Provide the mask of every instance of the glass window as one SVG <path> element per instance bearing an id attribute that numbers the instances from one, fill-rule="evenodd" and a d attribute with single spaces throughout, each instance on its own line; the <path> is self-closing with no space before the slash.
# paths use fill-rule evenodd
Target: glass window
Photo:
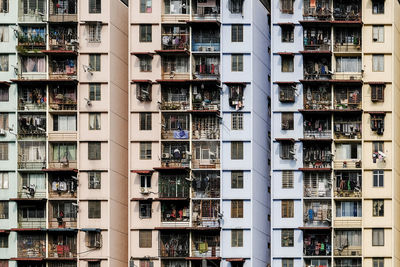
<path id="1" fill-rule="evenodd" d="M 294 26 L 288 25 L 282 25 L 281 28 L 282 33 L 281 40 L 282 42 L 286 42 L 293 43 L 294 41 Z"/>
<path id="2" fill-rule="evenodd" d="M 5 143 L 0 143 L 0 160 L 8 160 L 8 143 L 7 143 L 3 142 Z"/>
<path id="3" fill-rule="evenodd" d="M 281 114 L 281 129 L 284 130 L 293 130 L 294 128 L 294 113 L 292 112 L 285 112 Z"/>
<path id="4" fill-rule="evenodd" d="M 372 246 L 384 246 L 384 229 L 372 229 Z"/>
<path id="5" fill-rule="evenodd" d="M 239 189 L 243 188 L 243 171 L 231 171 L 231 188 L 234 189 Z"/>
<path id="6" fill-rule="evenodd" d="M 282 204 L 281 217 L 284 218 L 293 218 L 294 216 L 294 201 L 292 200 L 282 200 Z"/>
<path id="7" fill-rule="evenodd" d="M 139 28 L 139 41 L 142 42 L 152 42 L 152 25 L 140 25 Z"/>
<path id="8" fill-rule="evenodd" d="M 101 218 L 101 201 L 97 200 L 89 200 L 88 203 L 88 218 L 92 218 L 96 219 L 97 218 Z"/>
<path id="9" fill-rule="evenodd" d="M 140 72 L 151 72 L 152 70 L 152 57 L 148 56 L 142 56 L 144 57 L 140 57 Z"/>
<path id="10" fill-rule="evenodd" d="M 76 115 L 53 115 L 53 131 L 76 131 Z"/>
<path id="11" fill-rule="evenodd" d="M 286 14 L 293 14 L 293 2 L 295 1 L 291 0 L 280 0 L 280 7 L 281 13 Z"/>
<path id="12" fill-rule="evenodd" d="M 76 144 L 70 143 L 71 144 L 65 143 L 57 143 L 59 144 L 54 144 L 52 145 L 53 151 L 53 161 L 56 162 L 67 163 L 70 161 L 76 161 L 77 148 Z"/>
<path id="13" fill-rule="evenodd" d="M 362 205 L 360 201 L 342 201 L 340 202 L 336 202 L 336 217 L 361 217 L 362 215 Z"/>
<path id="14" fill-rule="evenodd" d="M 150 230 L 139 230 L 139 248 L 151 248 L 152 246 L 152 231 Z"/>
<path id="15" fill-rule="evenodd" d="M 9 101 L 9 88 L 0 88 L 0 102 L 5 102 Z"/>
<path id="16" fill-rule="evenodd" d="M 383 0 L 372 0 L 372 13 L 375 14 L 384 14 L 384 9 L 385 1 Z"/>
<path id="17" fill-rule="evenodd" d="M 0 0 L 0 13 L 8 13 L 9 11 L 9 0 Z"/>
<path id="18" fill-rule="evenodd" d="M 373 267 L 384 267 L 384 258 L 374 258 L 373 261 Z"/>
<path id="19" fill-rule="evenodd" d="M 152 203 L 147 201 L 140 201 L 139 204 L 139 218 L 144 219 L 152 218 L 151 217 L 152 213 L 151 209 L 152 207 Z"/>
<path id="20" fill-rule="evenodd" d="M 234 54 L 232 55 L 231 56 L 231 63 L 232 63 L 231 67 L 231 71 L 236 72 L 242 72 L 243 70 L 243 55 L 241 54 Z"/>
<path id="21" fill-rule="evenodd" d="M 89 13 L 93 14 L 94 13 L 101 13 L 101 0 L 89 0 Z"/>
<path id="22" fill-rule="evenodd" d="M 101 113 L 90 113 L 89 116 L 89 130 L 100 130 L 101 128 Z"/>
<path id="23" fill-rule="evenodd" d="M 243 25 L 238 24 L 235 24 L 231 25 L 231 42 L 243 42 Z"/>
<path id="24" fill-rule="evenodd" d="M 282 55 L 281 58 L 282 62 L 281 71 L 284 72 L 294 72 L 294 56 L 288 55 Z"/>
<path id="25" fill-rule="evenodd" d="M 373 173 L 373 186 L 376 187 L 383 187 L 384 185 L 384 171 L 382 170 L 374 170 Z"/>
<path id="26" fill-rule="evenodd" d="M 380 72 L 384 71 L 384 55 L 372 55 L 373 63 L 372 71 L 376 72 Z"/>
<path id="27" fill-rule="evenodd" d="M 100 23 L 91 23 L 88 25 L 89 35 L 88 42 L 91 43 L 97 43 L 101 42 L 101 38 L 102 24 Z"/>
<path id="28" fill-rule="evenodd" d="M 8 172 L 0 172 L 0 189 L 8 189 L 9 187 L 9 176 Z"/>
<path id="29" fill-rule="evenodd" d="M 140 175 L 140 187 L 143 188 L 151 188 L 151 175 Z"/>
<path id="30" fill-rule="evenodd" d="M 243 200 L 232 200 L 231 203 L 231 218 L 243 218 Z"/>
<path id="31" fill-rule="evenodd" d="M 101 55 L 99 54 L 90 54 L 89 57 L 89 66 L 92 72 L 96 71 L 96 72 L 101 70 Z"/>
<path id="32" fill-rule="evenodd" d="M 9 113 L 0 113 L 0 130 L 7 130 L 9 129 L 8 114 Z"/>
<path id="33" fill-rule="evenodd" d="M 336 71 L 339 72 L 361 72 L 362 70 L 361 57 L 336 57 Z"/>
<path id="34" fill-rule="evenodd" d="M 293 188 L 294 172 L 292 171 L 282 171 L 282 188 Z"/>
<path id="35" fill-rule="evenodd" d="M 152 0 L 140 0 L 140 13 L 152 13 Z"/>
<path id="36" fill-rule="evenodd" d="M 235 142 L 231 142 L 231 159 L 235 160 L 239 160 L 244 158 L 243 153 L 244 155 L 243 146 L 244 146 L 243 142 L 237 141 L 233 141 Z"/>
<path id="37" fill-rule="evenodd" d="M 88 175 L 89 180 L 88 184 L 88 188 L 91 189 L 101 189 L 101 172 L 89 172 Z"/>
<path id="38" fill-rule="evenodd" d="M 294 245 L 294 230 L 292 229 L 285 229 L 281 230 L 281 246 L 284 247 L 293 247 Z"/>
<path id="39" fill-rule="evenodd" d="M 152 113 L 140 113 L 139 116 L 139 120 L 140 130 L 144 130 L 149 131 L 147 130 L 152 130 Z"/>
<path id="40" fill-rule="evenodd" d="M 89 142 L 88 145 L 88 159 L 91 160 L 100 160 L 101 158 L 101 143 L 99 142 Z"/>
<path id="41" fill-rule="evenodd" d="M 372 31 L 373 29 L 373 42 L 377 42 L 381 43 L 384 42 L 384 26 L 373 26 Z"/>
<path id="42" fill-rule="evenodd" d="M 383 217 L 384 215 L 384 200 L 380 199 L 378 200 L 373 200 L 373 216 L 376 217 Z"/>
<path id="43" fill-rule="evenodd" d="M 89 100 L 92 101 L 100 101 L 101 99 L 101 84 L 97 84 L 97 83 L 95 84 L 90 84 L 89 89 Z"/>
<path id="44" fill-rule="evenodd" d="M 141 142 L 140 145 L 140 159 L 143 160 L 150 160 L 152 157 L 152 143 L 150 142 Z"/>
<path id="45" fill-rule="evenodd" d="M 243 113 L 231 113 L 232 118 L 231 122 L 231 126 L 232 130 L 243 130 Z"/>
<path id="46" fill-rule="evenodd" d="M 229 2 L 229 10 L 230 12 L 235 14 L 240 13 L 244 12 L 243 11 L 243 0 L 228 0 Z"/>
<path id="47" fill-rule="evenodd" d="M 9 27 L 7 26 L 0 26 L 0 42 L 8 42 L 9 40 Z M 0 1 L 0 11 L 1 9 L 1 0 Z"/>
<path id="48" fill-rule="evenodd" d="M 243 230 L 231 230 L 231 247 L 243 247 Z"/>
<path id="49" fill-rule="evenodd" d="M 8 219 L 9 215 L 9 202 L 7 201 L 0 201 L 0 219 Z"/>
<path id="50" fill-rule="evenodd" d="M 282 259 L 282 267 L 294 267 L 294 260 L 292 259 Z"/>

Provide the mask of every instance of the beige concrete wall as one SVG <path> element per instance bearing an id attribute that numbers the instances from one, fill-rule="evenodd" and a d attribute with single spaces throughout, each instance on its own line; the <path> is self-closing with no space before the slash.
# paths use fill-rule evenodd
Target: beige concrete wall
<path id="1" fill-rule="evenodd" d="M 133 170 L 151 170 L 155 167 L 157 166 L 161 166 L 160 159 L 158 158 L 162 155 L 160 155 L 160 146 L 158 142 L 153 142 L 152 145 L 152 158 L 148 160 L 141 160 L 140 157 L 140 143 L 136 142 L 130 144 L 130 168 Z"/>
<path id="2" fill-rule="evenodd" d="M 131 134 L 130 138 L 133 140 L 142 141 L 157 141 L 160 139 L 161 127 L 161 121 L 160 114 L 158 113 L 152 113 L 152 129 L 147 131 L 143 131 L 139 130 L 140 128 L 140 113 L 131 113 L 130 124 L 130 130 Z"/>

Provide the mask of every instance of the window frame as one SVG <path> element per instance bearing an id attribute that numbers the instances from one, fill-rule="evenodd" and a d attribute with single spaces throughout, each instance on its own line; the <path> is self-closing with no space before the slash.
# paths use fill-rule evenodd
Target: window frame
<path id="1" fill-rule="evenodd" d="M 101 189 L 101 172 L 97 171 L 92 171 L 88 172 L 88 189 Z"/>
<path id="2" fill-rule="evenodd" d="M 147 43 L 152 42 L 152 25 L 150 24 L 141 24 L 143 25 L 139 25 L 139 42 L 143 43 Z"/>
<path id="3" fill-rule="evenodd" d="M 231 247 L 243 247 L 244 242 L 244 238 L 243 231 L 242 229 L 232 229 L 231 232 Z"/>
<path id="4" fill-rule="evenodd" d="M 244 201 L 242 200 L 231 200 L 231 218 L 243 218 L 244 214 Z"/>
<path id="5" fill-rule="evenodd" d="M 234 130 L 243 130 L 243 122 L 244 114 L 240 112 L 233 112 L 235 113 L 231 113 L 231 129 Z"/>
<path id="6" fill-rule="evenodd" d="M 234 189 L 243 189 L 244 187 L 244 172 L 242 171 L 231 171 L 231 188 Z"/>
<path id="7" fill-rule="evenodd" d="M 88 118 L 88 130 L 93 131 L 97 130 L 101 130 L 101 113 L 99 112 L 90 112 Z M 93 119 L 95 123 L 92 126 L 91 122 Z"/>
<path id="8" fill-rule="evenodd" d="M 375 54 L 373 55 L 372 56 L 372 72 L 384 72 L 385 70 L 385 62 L 384 58 L 385 58 L 384 54 Z"/>
<path id="9" fill-rule="evenodd" d="M 376 228 L 372 229 L 372 246 L 385 246 L 385 232 L 384 228 Z M 375 236 L 378 235 L 379 240 L 375 240 L 374 236 Z M 382 238 L 382 240 L 379 239 Z"/>
<path id="10" fill-rule="evenodd" d="M 372 14 L 375 15 L 380 15 L 385 13 L 385 1 L 379 0 L 372 0 Z"/>
<path id="11" fill-rule="evenodd" d="M 282 172 L 282 189 L 293 189 L 294 187 L 294 172 L 290 170 L 285 170 L 283 171 Z"/>
<path id="12" fill-rule="evenodd" d="M 142 219 L 151 219 L 152 217 L 152 202 L 150 201 L 139 201 L 139 218 Z M 142 211 L 145 211 L 144 215 L 143 213 L 142 215 Z"/>
<path id="13" fill-rule="evenodd" d="M 294 247 L 294 229 L 282 229 L 281 232 L 281 247 Z M 286 238 L 289 241 L 285 241 Z"/>
<path id="14" fill-rule="evenodd" d="M 384 96 L 385 84 L 370 84 L 371 92 L 371 101 L 374 102 L 384 102 Z"/>
<path id="15" fill-rule="evenodd" d="M 373 199 L 372 202 L 372 216 L 375 217 L 384 217 L 384 207 L 385 207 L 384 203 L 384 199 Z"/>
<path id="16" fill-rule="evenodd" d="M 101 160 L 101 142 L 88 142 L 88 160 Z M 92 151 L 94 150 L 99 150 L 97 151 Z"/>
<path id="17" fill-rule="evenodd" d="M 100 72 L 101 70 L 101 54 L 89 54 L 89 65 L 90 67 L 92 72 Z"/>
<path id="18" fill-rule="evenodd" d="M 88 5 L 88 13 L 91 14 L 100 14 L 101 12 L 101 0 L 89 0 L 88 3 L 89 7 Z"/>
<path id="19" fill-rule="evenodd" d="M 281 218 L 293 218 L 294 216 L 294 201 L 292 200 L 282 200 L 281 207 Z"/>
<path id="20" fill-rule="evenodd" d="M 142 13 L 152 13 L 152 0 L 140 0 L 139 7 L 139 12 Z M 148 4 L 150 1 L 150 7 Z"/>
<path id="21" fill-rule="evenodd" d="M 244 55 L 242 54 L 231 54 L 231 71 L 234 72 L 243 72 L 244 68 Z"/>
<path id="22" fill-rule="evenodd" d="M 231 144 L 231 160 L 243 160 L 244 158 L 244 142 L 242 141 L 232 141 Z"/>
<path id="23" fill-rule="evenodd" d="M 384 187 L 384 170 L 373 170 L 373 187 L 378 187 L 376 188 Z"/>
<path id="24" fill-rule="evenodd" d="M 99 200 L 88 200 L 88 219 L 101 219 L 101 201 Z"/>
<path id="25" fill-rule="evenodd" d="M 280 25 L 281 27 L 281 42 L 284 43 L 294 43 L 294 29 L 295 29 L 293 25 Z"/>
<path id="26" fill-rule="evenodd" d="M 89 88 L 89 100 L 92 101 L 101 101 L 101 84 L 99 83 L 90 83 Z"/>
<path id="27" fill-rule="evenodd" d="M 139 130 L 142 131 L 151 131 L 152 129 L 152 113 L 150 112 L 140 112 L 139 115 Z"/>
<path id="28" fill-rule="evenodd" d="M 385 30 L 384 25 L 373 25 L 372 28 L 372 42 L 377 43 L 384 43 L 384 32 Z M 377 38 L 373 38 L 376 36 L 377 36 Z M 382 37 L 382 41 L 381 39 L 380 37 Z"/>
<path id="29" fill-rule="evenodd" d="M 139 244 L 139 248 L 152 248 L 152 230 L 139 230 L 139 235 L 138 240 Z"/>
<path id="30" fill-rule="evenodd" d="M 236 43 L 243 42 L 244 38 L 244 28 L 243 24 L 232 24 L 231 27 L 231 41 L 232 43 Z"/>
<path id="31" fill-rule="evenodd" d="M 152 142 L 140 142 L 139 144 L 140 148 L 139 159 L 142 160 L 151 160 L 152 158 Z"/>

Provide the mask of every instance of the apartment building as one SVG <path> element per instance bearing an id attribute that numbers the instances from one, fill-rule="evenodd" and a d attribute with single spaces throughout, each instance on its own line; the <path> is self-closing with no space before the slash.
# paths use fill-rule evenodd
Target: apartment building
<path id="1" fill-rule="evenodd" d="M 0 0 L 0 202 L 0 266 L 20 267 L 127 266 L 128 255 L 125 249 L 128 238 L 127 211 L 128 126 L 128 70 L 128 10 L 126 1 L 86 0 Z"/>
<path id="2" fill-rule="evenodd" d="M 129 266 L 156 267 L 268 266 L 269 262 L 269 194 L 268 189 L 270 181 L 268 160 L 269 150 L 267 136 L 270 126 L 268 109 L 269 93 L 269 52 L 270 35 L 268 21 L 269 15 L 268 2 L 235 0 L 132 0 L 129 4 L 129 48 L 130 52 L 129 69 L 130 88 L 129 95 Z"/>
<path id="3" fill-rule="evenodd" d="M 389 0 L 305 0 L 301 1 L 279 0 L 272 3 L 272 35 L 277 37 L 272 42 L 272 62 L 273 68 L 271 85 L 272 91 L 272 119 L 274 127 L 272 134 L 272 152 L 275 156 L 272 162 L 272 266 L 333 266 L 338 267 L 357 266 L 385 267 L 399 265 L 398 237 L 399 233 L 398 167 L 395 163 L 399 152 L 397 141 L 399 121 L 398 110 L 398 50 L 399 1 Z"/>

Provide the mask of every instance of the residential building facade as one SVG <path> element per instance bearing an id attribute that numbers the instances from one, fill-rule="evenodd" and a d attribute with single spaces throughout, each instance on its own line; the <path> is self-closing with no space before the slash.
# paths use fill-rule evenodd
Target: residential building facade
<path id="1" fill-rule="evenodd" d="M 129 78 L 131 82 L 129 92 L 129 252 L 130 266 L 194 267 L 199 266 L 267 266 L 269 262 L 269 186 L 268 143 L 267 136 L 270 126 L 268 109 L 270 60 L 268 50 L 270 41 L 268 4 L 259 1 L 213 0 L 141 0 L 129 2 L 130 27 L 129 32 Z"/>
<path id="2" fill-rule="evenodd" d="M 272 121 L 274 126 L 272 134 L 272 154 L 276 155 L 272 161 L 272 266 L 399 266 L 397 246 L 399 205 L 397 199 L 398 177 L 396 161 L 399 149 L 396 143 L 398 136 L 398 75 L 398 33 L 399 2 L 387 0 L 350 1 L 332 0 L 301 1 L 281 0 L 272 3 L 272 35 L 277 37 L 272 40 Z"/>
<path id="3" fill-rule="evenodd" d="M 0 0 L 0 7 L 0 220 L 0 266 L 20 267 L 127 266 L 128 256 L 125 248 L 128 238 L 127 212 L 128 200 L 127 192 L 128 144 L 127 140 L 128 102 L 128 62 L 127 58 L 128 42 L 128 6 L 121 1 L 91 0 Z"/>

